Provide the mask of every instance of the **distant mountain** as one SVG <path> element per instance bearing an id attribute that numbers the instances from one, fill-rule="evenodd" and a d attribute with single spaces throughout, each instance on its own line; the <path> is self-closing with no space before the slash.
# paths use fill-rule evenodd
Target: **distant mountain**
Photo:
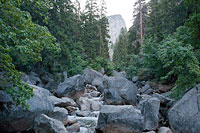
<path id="1" fill-rule="evenodd" d="M 118 15 L 113 15 L 106 17 L 108 18 L 109 26 L 109 34 L 111 38 L 110 39 L 111 43 L 109 47 L 110 60 L 112 60 L 113 55 L 114 45 L 120 33 L 121 28 L 126 28 L 126 26 L 125 22 L 123 18 L 120 14 L 116 14 Z"/>

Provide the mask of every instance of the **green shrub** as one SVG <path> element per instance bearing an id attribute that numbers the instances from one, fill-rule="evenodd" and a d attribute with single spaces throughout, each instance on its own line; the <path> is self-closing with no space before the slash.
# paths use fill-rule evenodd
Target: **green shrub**
<path id="1" fill-rule="evenodd" d="M 194 54 L 192 46 L 189 44 L 184 44 L 183 42 L 179 41 L 176 40 L 178 39 L 171 37 L 169 37 L 163 41 L 161 45 L 159 45 L 158 57 L 161 61 L 164 69 L 168 70 L 166 74 L 162 79 L 167 79 L 175 76 L 177 79 L 175 85 L 173 89 L 175 93 L 174 94 L 178 97 L 182 95 L 184 93 L 185 89 L 191 88 L 192 87 L 199 82 L 200 82 L 200 70 L 199 63 L 197 59 Z"/>
<path id="2" fill-rule="evenodd" d="M 173 87 L 174 96 L 178 98 L 178 97 L 182 96 L 185 90 L 192 87 L 199 82 L 200 82 L 200 70 L 199 63 L 197 59 L 194 54 L 192 46 L 190 44 L 186 44 L 182 41 L 178 40 L 173 36 L 169 36 L 161 42 L 156 44 L 155 42 L 151 41 L 146 41 L 149 43 L 145 43 L 143 49 L 146 67 L 152 70 L 152 73 L 161 80 L 163 81 L 167 81 L 171 83 L 175 82 L 174 89 Z"/>
<path id="3" fill-rule="evenodd" d="M 6 0 L 4 1 L 0 1 L 0 10 L 1 8 L 0 17 L 0 77 L 0 90 L 3 90 L 12 96 L 13 100 L 18 106 L 19 104 L 24 107 L 28 107 L 26 100 L 30 98 L 33 94 L 33 90 L 26 84 L 21 81 L 21 75 L 19 71 L 27 71 L 33 68 L 35 64 L 44 60 L 47 62 L 52 62 L 52 58 L 47 58 L 51 55 L 54 58 L 60 51 L 60 47 L 59 44 L 55 43 L 56 41 L 55 37 L 52 36 L 46 27 L 40 26 L 32 22 L 32 17 L 31 19 L 30 13 L 23 11 L 18 8 L 23 1 L 17 0 Z M 45 56 L 41 55 L 46 52 Z M 38 1 L 39 4 L 42 1 Z"/>
<path id="4" fill-rule="evenodd" d="M 0 90 L 4 90 L 5 92 L 9 94 L 16 103 L 16 105 L 22 105 L 22 107 L 26 107 L 27 108 L 29 107 L 27 103 L 26 102 L 27 99 L 30 99 L 31 96 L 33 96 L 33 89 L 26 84 L 21 81 L 21 76 L 22 74 L 18 72 L 15 68 L 14 64 L 12 63 L 12 59 L 10 55 L 9 54 L 9 48 L 6 48 L 0 45 Z"/>
<path id="5" fill-rule="evenodd" d="M 133 78 L 131 77 L 137 76 L 138 73 L 142 67 L 142 57 L 141 59 L 138 55 L 130 54 L 132 55 L 128 55 L 128 61 L 127 62 L 128 64 L 125 70 L 128 78 Z"/>

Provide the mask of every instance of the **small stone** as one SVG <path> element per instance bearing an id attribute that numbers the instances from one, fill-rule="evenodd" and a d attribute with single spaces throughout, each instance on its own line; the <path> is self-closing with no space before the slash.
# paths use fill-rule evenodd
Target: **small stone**
<path id="1" fill-rule="evenodd" d="M 91 114 L 90 113 L 89 111 L 81 111 L 76 113 L 77 115 L 78 116 L 83 117 L 87 117 Z"/>
<path id="2" fill-rule="evenodd" d="M 158 131 L 158 133 L 172 133 L 171 129 L 167 127 L 160 127 Z"/>
<path id="3" fill-rule="evenodd" d="M 137 76 L 132 78 L 133 83 L 136 83 L 138 81 L 138 77 Z"/>
<path id="4" fill-rule="evenodd" d="M 76 123 L 66 128 L 68 132 L 72 133 L 75 132 L 73 133 L 80 132 L 80 124 L 78 123 Z"/>
<path id="5" fill-rule="evenodd" d="M 92 101 L 91 104 L 91 109 L 94 111 L 99 111 L 101 107 L 100 103 L 97 101 Z"/>
<path id="6" fill-rule="evenodd" d="M 89 94 L 93 97 L 97 97 L 100 96 L 101 93 L 97 91 L 94 91 Z"/>

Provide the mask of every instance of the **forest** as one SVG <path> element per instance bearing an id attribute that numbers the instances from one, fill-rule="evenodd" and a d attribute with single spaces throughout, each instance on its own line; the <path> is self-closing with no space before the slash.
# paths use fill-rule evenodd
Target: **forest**
<path id="1" fill-rule="evenodd" d="M 32 89 L 25 84 L 21 82 L 21 77 L 22 73 L 27 73 L 31 71 L 34 71 L 40 74 L 46 72 L 53 74 L 55 79 L 59 78 L 59 73 L 65 71 L 71 76 L 82 72 L 84 68 L 89 67 L 98 70 L 102 67 L 105 68 L 106 73 L 111 73 L 112 67 L 109 61 L 108 46 L 108 22 L 106 16 L 106 6 L 104 0 L 101 1 L 100 5 L 97 5 L 96 1 L 88 0 L 85 6 L 84 12 L 80 12 L 80 4 L 78 0 L 74 2 L 67 0 L 52 1 L 46 0 L 1 0 L 0 3 L 0 58 L 0 88 L 12 95 L 17 104 L 25 105 L 25 100 L 30 98 L 32 95 Z"/>
<path id="2" fill-rule="evenodd" d="M 134 13 L 134 21 L 132 26 L 127 33 L 125 29 L 122 30 L 118 40 L 115 48 L 113 60 L 114 64 L 114 68 L 119 71 L 126 71 L 129 78 L 133 78 L 133 75 L 137 76 L 143 80 L 151 80 L 151 81 L 163 84 L 172 85 L 172 96 L 178 99 L 189 89 L 195 85 L 200 82 L 200 70 L 199 66 L 200 56 L 199 57 L 200 49 L 200 0 L 151 0 L 147 3 L 143 0 L 141 1 L 137 1 L 134 6 L 135 8 Z M 142 30 L 140 26 L 141 26 L 140 11 L 142 15 Z M 141 38 L 141 30 L 143 35 Z M 142 8 L 139 6 L 142 5 Z"/>
<path id="3" fill-rule="evenodd" d="M 103 0 L 98 5 L 96 0 L 87 0 L 84 11 L 81 10 L 79 1 L 61 0 L 0 0 L 0 53 L 0 89 L 4 90 L 12 96 L 14 100 L 18 104 L 26 105 L 25 101 L 33 95 L 32 89 L 21 81 L 21 76 L 25 73 L 33 71 L 39 74 L 47 72 L 53 74 L 54 79 L 60 79 L 60 72 L 67 71 L 68 75 L 72 76 L 77 74 L 81 74 L 86 67 L 94 69 L 98 71 L 103 67 L 107 75 L 112 75 L 112 70 L 122 71 L 126 71 L 128 78 L 130 79 L 137 75 L 142 80 L 150 80 L 154 82 L 173 86 L 173 94 L 176 98 L 180 98 L 188 89 L 200 82 L 200 70 L 199 66 L 200 56 L 200 0 L 151 0 L 148 2 L 138 0 L 133 6 L 134 10 L 133 15 L 134 20 L 133 24 L 129 30 L 122 29 L 114 50 L 114 54 L 113 63 L 109 59 L 108 46 L 109 42 L 108 27 L 108 21 L 106 17 L 106 2 Z"/>

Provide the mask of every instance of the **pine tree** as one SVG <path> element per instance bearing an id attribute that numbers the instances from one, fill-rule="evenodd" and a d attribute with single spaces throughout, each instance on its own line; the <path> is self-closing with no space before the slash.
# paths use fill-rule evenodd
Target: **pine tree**
<path id="1" fill-rule="evenodd" d="M 145 0 L 140 0 L 136 1 L 136 2 L 134 6 L 135 6 L 135 14 L 136 16 L 139 15 L 139 20 L 140 34 L 140 45 L 142 45 L 143 35 L 143 5 L 145 5 Z"/>
<path id="2" fill-rule="evenodd" d="M 99 29 L 98 31 L 99 27 L 98 22 L 100 16 L 99 15 L 99 10 L 97 5 L 97 1 L 95 0 L 87 0 L 85 10 L 85 12 L 83 16 L 84 26 L 83 25 L 84 31 L 84 38 L 83 42 L 85 53 L 87 56 L 86 58 L 89 62 L 89 64 L 96 60 L 95 59 L 100 53 L 100 44 Z"/>
<path id="3" fill-rule="evenodd" d="M 125 70 L 125 69 L 127 62 L 127 46 L 128 42 L 127 33 L 126 29 L 122 28 L 118 39 L 117 40 L 115 45 L 113 57 L 113 61 L 115 65 L 115 69 L 120 70 Z"/>
<path id="4" fill-rule="evenodd" d="M 104 0 L 101 0 L 100 11 L 99 29 L 100 40 L 101 44 L 100 51 L 100 56 L 106 59 L 108 59 L 109 58 L 108 47 L 109 40 L 108 40 L 110 36 L 109 37 L 108 31 L 109 33 L 109 28 L 108 30 L 109 26 L 108 19 L 107 20 L 106 13 L 107 13 L 106 11 L 107 7 L 106 9 L 106 4 Z"/>

